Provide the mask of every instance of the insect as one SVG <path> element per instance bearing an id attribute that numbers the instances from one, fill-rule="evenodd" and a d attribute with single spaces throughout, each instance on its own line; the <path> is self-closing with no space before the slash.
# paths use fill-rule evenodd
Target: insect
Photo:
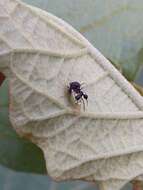
<path id="1" fill-rule="evenodd" d="M 69 85 L 68 90 L 70 94 L 74 93 L 75 97 L 74 97 L 78 104 L 79 101 L 82 101 L 84 105 L 84 110 L 85 108 L 84 98 L 87 102 L 88 100 L 88 95 L 84 93 L 83 93 L 81 85 L 82 87 L 82 85 L 83 84 L 76 81 L 69 83 Z"/>

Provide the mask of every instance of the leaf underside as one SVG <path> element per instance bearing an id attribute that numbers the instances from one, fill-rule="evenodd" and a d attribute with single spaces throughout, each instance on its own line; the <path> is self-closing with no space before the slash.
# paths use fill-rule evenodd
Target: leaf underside
<path id="1" fill-rule="evenodd" d="M 18 171 L 28 172 L 41 173 L 46 173 L 46 169 L 45 167 L 43 155 L 41 150 L 36 146 L 30 142 L 25 139 L 19 137 L 13 129 L 9 121 L 8 114 L 8 83 L 7 79 L 3 84 L 0 89 L 0 163 L 5 166 Z"/>
<path id="2" fill-rule="evenodd" d="M 0 1 L 0 26 L 1 24 L 0 35 L 0 70 L 8 77 L 9 85 L 10 102 L 9 111 L 11 122 L 14 128 L 20 135 L 29 139 L 36 144 L 43 150 L 47 169 L 50 176 L 57 180 L 74 179 L 82 179 L 90 181 L 98 181 L 100 188 L 105 190 L 120 189 L 124 184 L 138 176 L 141 178 L 143 171 L 143 146 L 142 148 L 143 141 L 142 137 L 143 131 L 143 99 L 137 92 L 116 69 L 112 66 L 110 62 L 83 37 L 70 26 L 63 21 L 45 12 L 27 5 L 15 0 Z M 89 95 L 88 104 L 84 112 L 82 104 L 76 108 L 74 102 L 69 101 L 69 95 L 67 92 L 67 87 L 71 81 L 84 82 L 84 91 Z"/>
<path id="3" fill-rule="evenodd" d="M 60 1 L 52 0 L 45 1 L 47 0 L 38 1 L 40 0 L 23 0 L 26 2 L 42 8 L 64 19 L 73 26 L 85 36 L 94 45 L 99 48 L 102 53 L 113 62 L 117 66 L 121 67 L 124 75 L 128 80 L 133 81 L 136 77 L 141 66 L 143 62 L 143 44 L 142 46 L 143 38 L 142 28 L 143 22 L 143 1 L 139 0 L 134 1 L 126 0 L 127 1 L 122 0 L 118 1 L 114 0 L 107 1 L 103 0 L 88 0 L 90 1 L 83 0 L 79 0 L 75 4 L 75 0 L 71 0 L 70 3 L 65 0 Z"/>

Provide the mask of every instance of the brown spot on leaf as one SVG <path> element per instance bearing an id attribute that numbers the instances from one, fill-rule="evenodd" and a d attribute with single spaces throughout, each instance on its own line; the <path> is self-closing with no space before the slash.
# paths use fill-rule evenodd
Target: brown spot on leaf
<path id="1" fill-rule="evenodd" d="M 0 87 L 3 82 L 5 78 L 5 75 L 4 77 L 3 73 L 0 72 Z"/>

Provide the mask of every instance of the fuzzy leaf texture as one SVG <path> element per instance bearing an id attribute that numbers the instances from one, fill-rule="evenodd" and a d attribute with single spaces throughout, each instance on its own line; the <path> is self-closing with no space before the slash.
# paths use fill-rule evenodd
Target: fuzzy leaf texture
<path id="1" fill-rule="evenodd" d="M 117 190 L 121 189 L 123 185 L 135 178 L 142 180 L 143 168 L 143 99 L 139 94 L 99 51 L 95 48 L 82 36 L 69 25 L 60 19 L 48 13 L 16 0 L 0 0 L 0 71 L 4 73 L 7 77 L 9 81 L 9 88 L 10 100 L 9 113 L 11 122 L 14 128 L 20 136 L 26 137 L 36 144 L 43 150 L 48 173 L 52 178 L 57 180 L 80 179 L 97 182 L 101 190 Z M 81 104 L 80 110 L 74 107 L 67 92 L 67 85 L 73 81 L 84 82 L 84 91 L 89 95 L 88 105 L 84 111 Z"/>
<path id="2" fill-rule="evenodd" d="M 119 0 L 121 1 L 113 0 L 108 1 L 102 0 L 77 0 L 79 1 L 71 0 L 70 1 L 64 0 L 28 0 L 24 0 L 25 2 L 30 3 L 46 10 L 65 20 L 73 26 L 79 31 L 97 48 L 103 53 L 103 55 L 110 59 L 114 65 L 121 69 L 123 74 L 128 80 L 132 81 L 138 78 L 139 72 L 143 62 L 143 34 L 142 30 L 143 22 L 143 0 Z"/>

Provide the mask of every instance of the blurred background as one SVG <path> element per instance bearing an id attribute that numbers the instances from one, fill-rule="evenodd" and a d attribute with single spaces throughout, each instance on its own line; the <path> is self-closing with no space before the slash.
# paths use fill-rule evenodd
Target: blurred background
<path id="1" fill-rule="evenodd" d="M 118 68 L 119 68 L 125 77 L 131 82 L 135 82 L 143 87 L 143 18 L 143 0 L 107 0 L 109 1 L 103 0 L 24 0 L 25 2 L 43 9 L 63 19 L 69 23 L 80 32 L 97 48 Z M 70 182 L 56 183 L 48 177 L 40 174 L 46 173 L 42 152 L 34 145 L 24 139 L 19 138 L 11 127 L 8 118 L 8 85 L 6 79 L 0 89 L 0 165 L 0 190 L 67 190 L 96 190 L 98 189 L 95 184 L 78 181 L 74 182 L 68 181 Z M 131 190 L 131 184 L 127 184 L 122 190 Z M 33 174 L 30 172 L 36 173 L 38 174 Z"/>

